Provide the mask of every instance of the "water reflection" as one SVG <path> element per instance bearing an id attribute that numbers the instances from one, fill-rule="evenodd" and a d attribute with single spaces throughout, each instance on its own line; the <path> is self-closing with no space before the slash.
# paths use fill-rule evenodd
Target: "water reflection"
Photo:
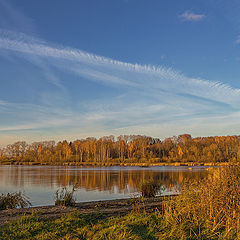
<path id="1" fill-rule="evenodd" d="M 176 187 L 187 179 L 193 179 L 198 180 L 208 175 L 205 167 L 194 167 L 190 169 L 187 167 L 151 167 L 147 168 L 133 167 L 109 167 L 97 168 L 75 167 L 51 166 L 0 166 L 0 192 L 24 191 L 31 199 L 34 205 L 42 205 L 53 204 L 53 196 L 55 191 L 60 187 L 71 187 L 75 185 L 78 185 L 77 196 L 77 201 L 85 201 L 111 199 L 129 197 L 136 193 L 140 182 L 144 180 L 151 179 L 161 183 L 165 190 L 163 194 L 169 194 L 169 190 L 172 186 Z"/>

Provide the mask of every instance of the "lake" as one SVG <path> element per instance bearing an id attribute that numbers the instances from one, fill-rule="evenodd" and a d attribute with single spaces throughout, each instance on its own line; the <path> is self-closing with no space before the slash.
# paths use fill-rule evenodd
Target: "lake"
<path id="1" fill-rule="evenodd" d="M 54 205 L 54 195 L 57 190 L 62 187 L 66 187 L 70 189 L 74 186 L 76 186 L 76 191 L 75 196 L 77 202 L 104 200 L 127 198 L 137 196 L 138 192 L 138 188 L 141 181 L 149 179 L 153 179 L 161 183 L 163 187 L 161 195 L 167 195 L 178 191 L 179 186 L 185 179 L 200 179 L 206 177 L 208 173 L 207 167 L 190 167 L 161 166 L 142 168 L 144 167 L 96 167 L 52 166 L 0 166 L 0 193 L 21 191 L 30 198 L 30 200 L 33 206 Z M 177 190 L 172 190 L 173 188 Z"/>

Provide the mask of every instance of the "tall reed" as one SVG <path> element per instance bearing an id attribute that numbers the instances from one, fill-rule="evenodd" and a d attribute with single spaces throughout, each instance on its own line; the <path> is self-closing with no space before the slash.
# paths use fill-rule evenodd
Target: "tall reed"
<path id="1" fill-rule="evenodd" d="M 55 205 L 58 206 L 74 206 L 75 204 L 75 200 L 74 195 L 75 189 L 73 186 L 72 190 L 68 190 L 65 186 L 64 188 L 60 189 L 57 190 L 55 194 Z"/>
<path id="2" fill-rule="evenodd" d="M 182 189 L 182 193 L 175 199 L 169 200 L 165 203 L 165 210 L 164 215 L 166 222 L 171 225 L 172 233 L 176 234 L 178 232 L 182 230 L 181 234 L 186 234 L 187 237 L 191 235 L 207 239 L 240 239 L 240 166 L 230 166 L 228 167 L 215 169 L 209 176 L 208 178 L 198 182 L 191 182 L 185 183 Z M 176 229 L 174 230 L 174 225 Z"/>

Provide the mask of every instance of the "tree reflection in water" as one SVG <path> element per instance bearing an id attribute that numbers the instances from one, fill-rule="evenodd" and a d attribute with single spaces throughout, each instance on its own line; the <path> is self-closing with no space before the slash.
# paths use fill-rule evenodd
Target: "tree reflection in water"
<path id="1" fill-rule="evenodd" d="M 168 190 L 172 187 L 178 187 L 185 180 L 192 180 L 190 179 L 198 180 L 208 175 L 204 168 L 194 168 L 190 169 L 186 167 L 152 167 L 148 168 L 130 167 L 108 167 L 96 168 L 49 166 L 0 166 L 0 188 L 6 185 L 11 185 L 16 187 L 23 188 L 26 184 L 35 186 L 39 185 L 47 187 L 61 187 L 76 186 L 80 189 L 84 189 L 88 191 L 96 190 L 101 191 L 124 193 L 136 192 L 141 181 L 148 180 L 153 180 L 162 184 L 162 186 Z"/>

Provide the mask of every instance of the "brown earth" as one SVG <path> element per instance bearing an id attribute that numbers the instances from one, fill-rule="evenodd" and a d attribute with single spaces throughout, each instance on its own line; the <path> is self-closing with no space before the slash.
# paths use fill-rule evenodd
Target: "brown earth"
<path id="1" fill-rule="evenodd" d="M 10 221 L 20 218 L 25 215 L 26 216 L 30 215 L 35 212 L 42 218 L 53 219 L 59 218 L 63 216 L 76 210 L 81 213 L 86 213 L 90 214 L 101 213 L 107 216 L 111 216 L 124 215 L 133 210 L 139 208 L 143 209 L 148 212 L 155 211 L 157 208 L 160 212 L 162 208 L 162 201 L 168 197 L 159 196 L 161 197 L 143 199 L 139 198 L 125 199 L 112 200 L 77 203 L 74 207 L 49 206 L 36 207 L 32 207 L 23 209 L 18 209 L 0 210 L 0 226 L 1 226 Z"/>

